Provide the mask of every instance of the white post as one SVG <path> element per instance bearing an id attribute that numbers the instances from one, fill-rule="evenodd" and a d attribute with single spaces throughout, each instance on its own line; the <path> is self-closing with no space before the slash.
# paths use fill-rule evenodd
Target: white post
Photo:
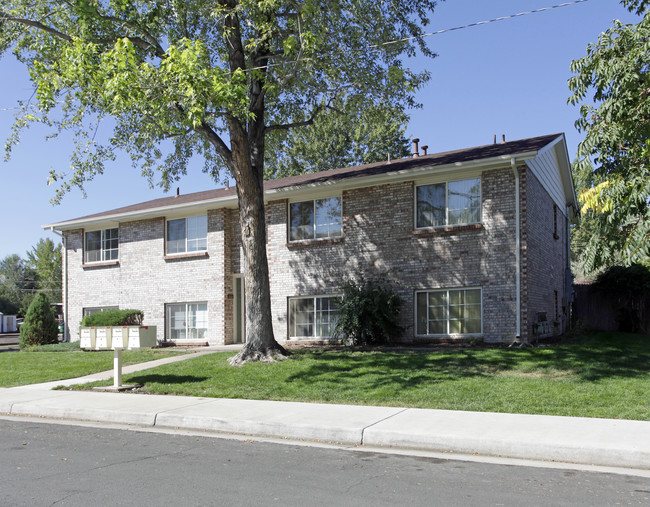
<path id="1" fill-rule="evenodd" d="M 114 348 L 114 386 L 117 390 L 122 384 L 122 348 Z"/>

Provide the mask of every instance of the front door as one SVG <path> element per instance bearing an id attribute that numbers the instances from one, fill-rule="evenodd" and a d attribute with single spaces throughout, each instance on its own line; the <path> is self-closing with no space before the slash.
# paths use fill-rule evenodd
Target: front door
<path id="1" fill-rule="evenodd" d="M 233 343 L 245 343 L 245 310 L 244 287 L 244 282 L 243 275 L 239 274 L 234 276 L 233 285 Z"/>

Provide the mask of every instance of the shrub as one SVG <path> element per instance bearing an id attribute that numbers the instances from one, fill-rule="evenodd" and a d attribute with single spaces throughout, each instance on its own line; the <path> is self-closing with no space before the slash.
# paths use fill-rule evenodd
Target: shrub
<path id="1" fill-rule="evenodd" d="M 117 309 L 111 309 L 85 316 L 82 321 L 82 326 L 86 327 L 109 326 L 117 326 L 138 325 L 142 324 L 144 315 L 142 311 L 130 309 L 121 310 Z"/>
<path id="2" fill-rule="evenodd" d="M 361 278 L 358 282 L 353 280 L 345 280 L 340 286 L 343 296 L 338 299 L 339 315 L 334 337 L 339 338 L 347 345 L 369 345 L 386 344 L 394 342 L 404 330 L 397 323 L 402 302 L 395 290 L 382 281 L 372 281 Z"/>
<path id="3" fill-rule="evenodd" d="M 613 310 L 617 313 L 618 329 L 627 332 L 637 332 L 650 333 L 650 268 L 639 264 L 634 264 L 628 267 L 620 266 L 612 266 L 598 276 L 593 285 L 596 290 L 607 296 Z"/>
<path id="4" fill-rule="evenodd" d="M 28 309 L 23 323 L 20 328 L 20 349 L 38 345 L 54 344 L 58 343 L 58 324 L 55 318 L 55 314 L 46 295 L 42 293 L 38 293 L 34 298 Z"/>

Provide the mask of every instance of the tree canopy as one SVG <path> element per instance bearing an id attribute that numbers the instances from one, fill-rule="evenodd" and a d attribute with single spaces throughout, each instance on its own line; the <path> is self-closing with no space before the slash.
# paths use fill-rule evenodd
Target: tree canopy
<path id="1" fill-rule="evenodd" d="M 626 24 L 616 21 L 612 27 L 600 35 L 597 42 L 588 45 L 586 56 L 573 62 L 571 68 L 574 75 L 568 82 L 573 93 L 569 100 L 572 104 L 580 104 L 580 117 L 575 124 L 578 130 L 585 133 L 585 139 L 580 143 L 574 168 L 580 194 L 584 224 L 582 259 L 586 271 L 617 263 L 632 264 L 636 262 L 650 263 L 650 135 L 650 15 L 647 10 L 648 1 L 624 1 L 631 11 L 644 14 L 638 24 Z M 583 102 L 593 93 L 593 104 Z"/>
<path id="2" fill-rule="evenodd" d="M 318 115 L 312 125 L 277 133 L 269 138 L 266 151 L 265 178 L 276 178 L 342 167 L 366 164 L 385 160 L 407 157 L 410 152 L 409 139 L 404 135 L 409 118 L 402 108 L 387 104 L 355 104 L 348 102 L 330 108 Z"/>
<path id="3" fill-rule="evenodd" d="M 405 68 L 402 57 L 415 55 L 416 47 L 427 55 L 434 56 L 421 39 L 384 45 L 383 43 L 421 34 L 436 1 L 408 2 L 404 1 L 378 2 L 258 0 L 186 1 L 91 0 L 18 2 L 1 0 L 0 11 L 3 28 L 0 38 L 0 51 L 11 49 L 28 67 L 37 91 L 38 112 L 27 108 L 16 124 L 16 134 L 9 139 L 8 151 L 17 143 L 19 130 L 31 122 L 47 123 L 56 130 L 71 129 L 78 143 L 72 157 L 72 175 L 52 171 L 50 180 L 60 185 L 55 201 L 74 186 L 83 189 L 84 182 L 103 172 L 106 160 L 113 160 L 119 150 L 126 150 L 145 176 L 167 188 L 176 179 L 186 173 L 191 155 L 198 154 L 205 160 L 205 170 L 216 177 L 224 167 L 235 177 L 235 158 L 228 144 L 232 120 L 252 136 L 307 124 L 341 97 L 370 104 L 382 101 L 396 106 L 414 106 L 413 92 L 429 78 L 428 72 L 414 73 Z M 250 154 L 258 160 L 264 153 Z"/>
<path id="4" fill-rule="evenodd" d="M 237 360 L 266 359 L 284 351 L 275 341 L 272 330 L 263 195 L 265 135 L 310 123 L 329 106 L 343 100 L 408 107 L 415 105 L 413 94 L 429 77 L 428 72 L 416 73 L 407 69 L 404 59 L 420 51 L 423 55 L 434 56 L 421 37 L 436 2 L 432 0 L 353 0 L 215 0 L 62 0 L 0 0 L 0 53 L 11 49 L 29 68 L 36 91 L 38 109 L 24 111 L 6 148 L 10 151 L 17 141 L 20 130 L 31 122 L 42 122 L 58 131 L 71 130 L 77 143 L 71 159 L 72 174 L 66 176 L 52 171 L 50 179 L 60 185 L 55 201 L 74 186 L 83 189 L 84 182 L 105 171 L 105 161 L 114 159 L 118 150 L 126 150 L 144 175 L 166 188 L 187 171 L 192 154 L 204 158 L 204 169 L 214 177 L 232 176 L 237 183 L 245 285 L 247 344 Z"/>

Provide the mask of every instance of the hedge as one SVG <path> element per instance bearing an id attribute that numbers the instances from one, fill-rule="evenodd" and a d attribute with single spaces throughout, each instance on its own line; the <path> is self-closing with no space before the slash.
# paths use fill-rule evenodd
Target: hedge
<path id="1" fill-rule="evenodd" d="M 81 325 L 85 327 L 112 326 L 142 325 L 144 315 L 141 310 L 125 309 L 126 310 L 113 309 L 101 311 L 84 317 Z"/>

